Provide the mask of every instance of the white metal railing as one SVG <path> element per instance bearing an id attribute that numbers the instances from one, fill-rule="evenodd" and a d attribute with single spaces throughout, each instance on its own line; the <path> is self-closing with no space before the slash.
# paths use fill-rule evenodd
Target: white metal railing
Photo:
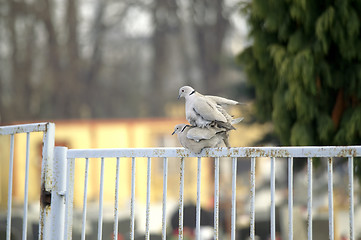
<path id="1" fill-rule="evenodd" d="M 22 239 L 27 240 L 28 203 L 28 186 L 29 172 L 30 136 L 32 132 L 43 132 L 42 162 L 41 179 L 42 192 L 43 194 L 51 192 L 52 184 L 52 165 L 54 146 L 54 141 L 55 125 L 52 123 L 36 123 L 32 124 L 26 124 L 7 126 L 0 126 L 0 135 L 10 135 L 10 146 L 9 171 L 8 190 L 7 213 L 6 235 L 6 239 L 10 240 L 11 236 L 12 201 L 13 185 L 13 176 L 14 154 L 14 135 L 22 133 L 26 133 L 26 153 L 25 168 L 24 197 L 23 210 Z M 38 239 L 50 239 L 50 235 L 46 231 L 46 224 L 51 222 L 49 221 L 50 211 L 50 205 L 42 204 L 41 205 L 39 220 L 39 235 Z M 6 165 L 3 161 L 2 164 Z"/>
<path id="2" fill-rule="evenodd" d="M 313 220 L 312 212 L 313 200 L 313 159 L 318 157 L 327 158 L 329 239 L 334 239 L 335 235 L 334 229 L 333 182 L 333 157 L 347 158 L 348 164 L 349 223 L 349 239 L 355 239 L 354 228 L 354 198 L 353 167 L 354 157 L 361 157 L 361 146 L 331 147 L 258 147 L 205 149 L 201 154 L 197 155 L 181 148 L 114 149 L 69 149 L 62 147 L 55 147 L 55 158 L 53 158 L 54 150 L 55 125 L 51 123 L 38 123 L 0 127 L 0 135 L 10 135 L 9 174 L 7 212 L 6 239 L 10 240 L 11 232 L 14 149 L 14 136 L 19 133 L 26 133 L 26 142 L 25 181 L 23 211 L 23 226 L 22 239 L 27 239 L 28 191 L 30 136 L 31 132 L 43 132 L 43 139 L 41 180 L 42 192 L 39 222 L 39 239 L 72 239 L 74 183 L 75 177 L 74 171 L 76 159 L 85 159 L 84 188 L 81 235 L 81 239 L 85 239 L 87 212 L 87 195 L 89 172 L 89 158 L 99 158 L 101 163 L 97 238 L 102 240 L 103 216 L 104 162 L 109 158 L 116 158 L 116 165 L 114 215 L 114 239 L 117 239 L 118 225 L 119 177 L 120 159 L 125 158 L 131 158 L 130 239 L 135 239 L 135 169 L 137 158 L 147 158 L 147 178 L 145 238 L 150 240 L 150 216 L 151 166 L 152 158 L 163 158 L 162 240 L 167 238 L 167 220 L 166 216 L 167 198 L 168 161 L 172 156 L 180 159 L 179 219 L 179 239 L 183 239 L 184 181 L 185 158 L 197 157 L 197 175 L 196 226 L 196 239 L 200 239 L 201 213 L 201 159 L 205 157 L 214 157 L 214 239 L 219 239 L 219 183 L 220 175 L 219 170 L 220 158 L 226 157 L 231 158 L 232 164 L 231 230 L 231 239 L 236 239 L 236 199 L 237 157 L 251 158 L 250 179 L 250 239 L 255 239 L 255 199 L 256 191 L 255 174 L 257 158 L 264 157 L 270 158 L 270 188 L 271 192 L 270 211 L 270 239 L 276 239 L 275 180 L 276 158 L 287 158 L 288 166 L 288 238 L 293 240 L 293 163 L 299 158 L 307 158 L 307 225 L 308 239 L 312 239 L 313 228 L 312 224 Z M 43 201 L 46 194 L 51 197 L 51 204 Z"/>
<path id="3" fill-rule="evenodd" d="M 289 239 L 293 240 L 293 166 L 294 158 L 307 158 L 308 179 L 307 204 L 308 239 L 312 239 L 312 167 L 312 159 L 317 157 L 328 158 L 328 187 L 329 239 L 334 239 L 333 179 L 333 157 L 348 158 L 349 190 L 349 233 L 350 239 L 355 239 L 354 232 L 353 163 L 354 157 L 361 157 L 361 146 L 333 147 L 261 147 L 223 148 L 207 149 L 198 155 L 192 153 L 185 149 L 179 148 L 117 149 L 87 149 L 81 150 L 55 147 L 54 187 L 52 197 L 52 227 L 53 236 L 59 239 L 71 239 L 72 235 L 74 172 L 76 159 L 85 159 L 84 197 L 83 202 L 82 224 L 81 239 L 85 239 L 86 223 L 88 166 L 90 158 L 97 158 L 101 161 L 99 206 L 98 219 L 98 239 L 102 239 L 103 207 L 104 161 L 109 158 L 116 158 L 117 162 L 116 173 L 114 219 L 114 239 L 117 239 L 118 227 L 118 215 L 119 173 L 119 162 L 121 158 L 131 158 L 132 171 L 131 169 L 130 239 L 135 239 L 135 168 L 137 158 L 147 158 L 147 182 L 145 239 L 150 239 L 150 217 L 149 213 L 150 205 L 151 158 L 163 158 L 163 190 L 162 239 L 166 239 L 167 223 L 166 219 L 168 158 L 175 157 L 180 159 L 179 233 L 179 239 L 183 239 L 183 211 L 184 189 L 184 158 L 196 157 L 198 161 L 197 176 L 196 227 L 196 239 L 200 239 L 201 203 L 200 205 L 201 191 L 201 157 L 214 157 L 214 239 L 219 239 L 219 160 L 223 157 L 231 158 L 232 162 L 231 234 L 231 240 L 236 239 L 236 189 L 237 157 L 246 157 L 251 159 L 250 180 L 250 239 L 255 239 L 255 173 L 257 158 L 264 157 L 271 158 L 270 183 L 271 194 L 270 223 L 270 236 L 272 240 L 276 239 L 275 189 L 275 158 L 288 158 L 288 215 Z M 60 234 L 58 229 L 64 229 Z"/>

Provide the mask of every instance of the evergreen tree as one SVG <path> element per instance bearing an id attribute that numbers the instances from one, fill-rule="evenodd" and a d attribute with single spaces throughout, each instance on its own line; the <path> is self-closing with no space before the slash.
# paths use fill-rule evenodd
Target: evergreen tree
<path id="1" fill-rule="evenodd" d="M 253 44 L 241 53 L 237 59 L 244 65 L 250 83 L 255 87 L 256 97 L 256 108 L 261 119 L 265 121 L 271 120 L 274 124 L 276 133 L 283 145 L 346 145 L 361 144 L 361 16 L 361 1 L 351 0 L 328 0 L 324 1 L 304 0 L 252 0 L 244 5 L 243 10 L 247 16 L 250 27 L 250 34 Z M 357 160 L 356 168 L 360 170 L 361 166 L 357 166 Z"/>

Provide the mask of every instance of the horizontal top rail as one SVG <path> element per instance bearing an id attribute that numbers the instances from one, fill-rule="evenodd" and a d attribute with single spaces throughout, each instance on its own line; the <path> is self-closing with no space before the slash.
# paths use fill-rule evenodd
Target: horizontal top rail
<path id="1" fill-rule="evenodd" d="M 48 122 L 44 122 L 42 123 L 24 124 L 19 125 L 1 126 L 0 127 L 0 135 L 7 135 L 20 133 L 37 132 L 42 132 L 46 131 L 50 123 Z"/>
<path id="2" fill-rule="evenodd" d="M 297 157 L 361 157 L 361 146 L 327 146 L 321 147 L 311 146 L 309 147 L 249 147 L 227 148 L 209 148 L 204 150 L 199 154 L 195 154 L 184 148 L 129 148 L 107 149 L 70 149 L 67 154 L 67 158 L 99 158 L 103 157 L 107 158 L 120 157 Z"/>

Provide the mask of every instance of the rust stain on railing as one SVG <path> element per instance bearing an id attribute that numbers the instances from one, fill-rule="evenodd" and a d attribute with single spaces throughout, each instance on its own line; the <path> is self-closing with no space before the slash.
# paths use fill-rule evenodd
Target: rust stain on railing
<path id="1" fill-rule="evenodd" d="M 337 157 L 347 157 L 356 156 L 356 150 L 352 148 L 349 148 L 341 150 L 339 154 L 338 153 Z"/>

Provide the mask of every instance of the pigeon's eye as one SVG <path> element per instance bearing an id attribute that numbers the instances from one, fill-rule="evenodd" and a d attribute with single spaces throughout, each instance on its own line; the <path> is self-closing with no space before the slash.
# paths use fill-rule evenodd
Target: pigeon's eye
<path id="1" fill-rule="evenodd" d="M 181 91 L 184 92 L 184 90 Z"/>

